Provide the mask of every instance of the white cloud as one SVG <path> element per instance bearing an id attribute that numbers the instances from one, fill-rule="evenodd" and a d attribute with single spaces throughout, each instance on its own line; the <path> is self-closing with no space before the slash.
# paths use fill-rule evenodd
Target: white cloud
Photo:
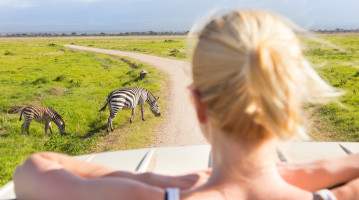
<path id="1" fill-rule="evenodd" d="M 54 3 L 60 3 L 64 4 L 69 3 L 90 3 L 101 2 L 101 0 L 0 0 L 0 6 L 4 6 L 21 7 L 27 7 L 45 4 Z M 108 0 L 104 0 L 106 1 Z"/>
<path id="2" fill-rule="evenodd" d="M 29 7 L 34 5 L 34 2 L 30 0 L 0 0 L 0 6 L 5 6 L 3 5 L 7 6 L 20 7 Z"/>
<path id="3" fill-rule="evenodd" d="M 23 7 L 30 7 L 49 4 L 58 4 L 85 3 L 125 3 L 144 2 L 150 2 L 155 0 L 0 0 L 0 6 Z M 158 1 L 160 0 L 156 0 L 154 1 Z"/>

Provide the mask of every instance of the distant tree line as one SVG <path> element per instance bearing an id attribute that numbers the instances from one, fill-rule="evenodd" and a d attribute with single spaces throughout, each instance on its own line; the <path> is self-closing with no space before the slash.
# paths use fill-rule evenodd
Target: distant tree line
<path id="1" fill-rule="evenodd" d="M 313 30 L 313 32 L 320 33 L 359 33 L 359 28 L 357 29 L 347 29 L 337 28 L 335 29 L 323 29 Z"/>
<path id="2" fill-rule="evenodd" d="M 108 33 L 104 32 L 96 33 L 79 33 L 75 32 L 67 33 L 18 33 L 0 34 L 0 37 L 59 37 L 78 36 L 146 36 L 146 35 L 150 36 L 159 35 L 159 36 L 164 35 L 162 36 L 169 35 L 187 35 L 189 31 L 162 31 L 158 32 L 154 31 L 148 31 L 144 32 L 128 32 Z M 319 33 L 359 33 L 359 28 L 357 29 L 347 29 L 337 28 L 335 29 L 321 29 L 311 30 L 312 32 Z"/>
<path id="3" fill-rule="evenodd" d="M 176 31 L 178 32 L 170 31 L 157 32 L 155 31 L 148 31 L 144 32 L 129 32 L 109 33 L 102 32 L 98 33 L 79 33 L 75 32 L 67 33 L 18 33 L 0 34 L 0 37 L 59 37 L 78 36 L 140 36 L 151 35 L 149 36 L 158 35 L 187 35 L 189 31 Z"/>

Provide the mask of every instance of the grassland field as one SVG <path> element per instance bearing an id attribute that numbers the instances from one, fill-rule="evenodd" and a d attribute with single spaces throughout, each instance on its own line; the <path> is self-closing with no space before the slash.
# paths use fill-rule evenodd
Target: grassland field
<path id="1" fill-rule="evenodd" d="M 135 126 L 129 126 L 130 111 L 122 111 L 114 120 L 115 131 L 113 135 L 108 136 L 105 131 L 107 123 L 108 111 L 99 113 L 98 111 L 105 103 L 106 97 L 112 90 L 122 87 L 137 85 L 145 87 L 160 97 L 161 110 L 166 107 L 166 93 L 162 91 L 168 78 L 162 73 L 147 65 L 125 58 L 94 53 L 71 50 L 62 46 L 64 44 L 73 44 L 83 46 L 136 52 L 183 60 L 188 60 L 185 47 L 186 41 L 184 36 L 166 37 L 85 37 L 41 38 L 10 38 L 0 39 L 0 186 L 11 180 L 13 169 L 31 154 L 40 151 L 54 151 L 74 155 L 96 152 L 146 147 L 154 137 L 156 125 L 161 122 L 162 118 L 155 118 L 146 105 L 145 114 L 147 121 L 142 122 L 139 111 L 135 114 L 134 122 Z M 317 35 L 313 38 L 301 38 L 305 47 L 304 53 L 321 76 L 333 86 L 345 90 L 346 94 L 339 99 L 345 108 L 333 103 L 326 105 L 307 105 L 306 107 L 311 119 L 314 123 L 309 131 L 310 136 L 317 141 L 348 141 L 359 142 L 359 109 L 358 105 L 359 85 L 359 35 Z M 44 124 L 32 122 L 30 128 L 30 137 L 20 135 L 22 121 L 19 122 L 18 106 L 23 106 L 30 104 L 34 104 L 53 107 L 66 121 L 67 136 L 59 135 L 56 125 L 53 124 L 54 134 L 44 137 Z M 138 75 L 141 70 L 147 70 L 149 75 L 145 80 L 139 80 Z"/>

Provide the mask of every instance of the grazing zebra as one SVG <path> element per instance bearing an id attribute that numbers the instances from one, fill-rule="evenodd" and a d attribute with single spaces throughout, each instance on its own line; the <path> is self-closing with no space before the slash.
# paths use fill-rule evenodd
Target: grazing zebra
<path id="1" fill-rule="evenodd" d="M 45 135 L 47 135 L 47 129 L 49 128 L 51 133 L 52 133 L 52 129 L 51 122 L 52 120 L 58 127 L 58 129 L 62 135 L 66 134 L 65 131 L 65 122 L 58 113 L 51 108 L 47 107 L 43 107 L 35 105 L 29 105 L 24 108 L 21 111 L 19 120 L 21 121 L 23 113 L 24 115 L 24 122 L 22 125 L 21 133 L 23 136 L 23 131 L 25 127 L 28 134 L 29 136 L 29 128 L 30 124 L 33 119 L 38 122 L 44 122 L 45 124 Z"/>
<path id="2" fill-rule="evenodd" d="M 130 123 L 132 123 L 133 118 L 136 106 L 139 104 L 141 107 L 142 120 L 146 120 L 144 118 L 143 109 L 145 100 L 150 106 L 150 109 L 155 116 L 160 116 L 159 106 L 157 104 L 159 97 L 157 98 L 148 90 L 144 88 L 137 86 L 132 86 L 134 87 L 120 88 L 113 91 L 108 95 L 106 104 L 99 112 L 104 110 L 108 104 L 108 106 L 110 111 L 110 115 L 108 119 L 107 131 L 110 135 L 109 128 L 113 131 L 113 127 L 112 122 L 113 118 L 117 115 L 118 111 L 122 109 L 132 109 L 132 114 L 130 119 Z"/>

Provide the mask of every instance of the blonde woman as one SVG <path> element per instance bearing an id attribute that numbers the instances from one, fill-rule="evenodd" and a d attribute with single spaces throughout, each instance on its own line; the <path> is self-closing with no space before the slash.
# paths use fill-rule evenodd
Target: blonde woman
<path id="1" fill-rule="evenodd" d="M 298 39 L 290 28 L 277 17 L 269 13 L 261 11 L 235 11 L 209 22 L 199 34 L 192 60 L 193 74 L 193 83 L 190 87 L 198 119 L 204 135 L 213 148 L 213 169 L 182 176 L 163 176 L 150 173 L 138 174 L 115 170 L 110 168 L 76 160 L 64 155 L 52 153 L 40 153 L 32 156 L 16 169 L 14 176 L 16 196 L 20 199 L 108 199 L 172 199 L 259 199 L 289 199 L 293 200 L 332 199 L 356 199 L 359 195 L 359 154 L 333 159 L 328 159 L 306 164 L 279 164 L 275 162 L 277 142 L 302 133 L 301 105 L 305 102 L 325 102 L 337 96 L 336 92 L 321 79 L 303 58 Z M 341 183 L 347 183 L 330 191 L 325 189 Z"/>

